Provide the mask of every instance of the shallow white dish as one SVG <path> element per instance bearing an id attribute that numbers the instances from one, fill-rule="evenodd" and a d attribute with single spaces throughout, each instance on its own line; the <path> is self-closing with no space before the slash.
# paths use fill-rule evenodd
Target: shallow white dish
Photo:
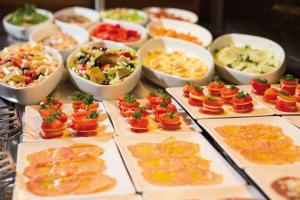
<path id="1" fill-rule="evenodd" d="M 263 116 L 274 115 L 273 111 L 255 98 L 253 98 L 253 102 L 254 106 L 253 111 L 252 111 L 248 113 L 237 113 L 233 111 L 232 106 L 228 105 L 223 105 L 224 113 L 217 115 L 211 115 L 200 112 L 198 106 L 193 106 L 188 103 L 188 98 L 184 97 L 183 94 L 183 87 L 175 87 L 173 88 L 166 88 L 166 91 L 172 96 L 181 104 L 183 108 L 185 108 L 194 119 L 207 119 L 222 118 L 243 117 L 259 116 Z M 249 93 L 249 87 L 243 85 L 239 85 L 236 87 L 238 87 L 242 90 Z M 207 87 L 204 87 L 204 93 L 207 94 Z"/>
<path id="2" fill-rule="evenodd" d="M 216 127 L 227 125 L 236 125 L 259 124 L 265 124 L 275 126 L 282 128 L 283 132 L 286 136 L 290 137 L 295 145 L 300 145 L 300 130 L 296 127 L 291 124 L 280 117 L 274 116 L 268 117 L 257 117 L 247 118 L 225 119 L 215 119 L 199 120 L 197 121 L 214 139 L 225 151 L 240 168 L 260 167 L 260 168 L 264 169 L 268 167 L 278 168 L 285 169 L 286 167 L 295 166 L 300 167 L 300 162 L 296 162 L 292 164 L 272 165 L 267 165 L 259 164 L 249 161 L 238 152 L 234 150 L 223 141 L 224 140 L 222 136 L 218 134 L 215 130 Z"/>
<path id="3" fill-rule="evenodd" d="M 128 46 L 132 48 L 139 48 L 147 39 L 147 33 L 146 29 L 142 26 L 138 24 L 128 22 L 111 20 L 107 20 L 104 22 L 100 22 L 94 25 L 89 28 L 89 34 L 92 40 L 95 41 L 103 41 L 103 40 L 92 35 L 91 32 L 98 26 L 102 24 L 106 24 L 106 23 L 114 25 L 119 24 L 122 28 L 126 29 L 133 30 L 137 31 L 140 35 L 140 39 L 134 42 L 119 42 L 121 43 Z"/>
<path id="4" fill-rule="evenodd" d="M 188 20 L 191 23 L 197 23 L 198 21 L 198 16 L 194 13 L 190 11 L 182 9 L 174 8 L 166 8 L 152 7 L 148 7 L 143 9 L 146 13 L 148 13 L 150 20 L 156 20 L 158 19 L 154 16 L 151 16 L 150 12 L 152 12 L 156 13 L 160 11 L 162 9 L 167 12 L 170 13 L 175 14 L 173 15 L 178 16 Z"/>
<path id="5" fill-rule="evenodd" d="M 61 54 L 64 61 L 66 61 L 67 58 L 70 53 L 79 46 L 87 42 L 88 42 L 89 38 L 88 32 L 83 28 L 75 26 L 65 26 L 61 24 L 56 25 L 52 24 L 50 24 L 44 26 L 40 28 L 35 29 L 30 35 L 29 37 L 29 41 L 33 43 L 37 43 L 39 42 L 50 35 L 54 33 L 58 30 L 71 36 L 76 40 L 78 44 L 72 47 L 65 49 L 57 49 L 60 53 Z"/>
<path id="6" fill-rule="evenodd" d="M 41 138 L 39 134 L 41 130 L 41 126 L 42 120 L 40 115 L 38 111 L 39 107 L 40 106 L 26 106 L 25 109 L 24 120 L 23 133 L 24 131 L 23 138 L 23 142 L 42 141 L 49 141 L 49 139 L 45 139 Z M 113 136 L 114 134 L 114 130 L 103 105 L 100 101 L 99 103 L 99 107 L 98 111 L 100 112 L 99 130 L 97 135 L 92 137 L 106 137 Z M 72 105 L 73 104 L 63 104 L 62 109 L 62 111 L 66 113 L 69 117 L 69 119 L 67 123 L 70 123 L 70 117 L 73 112 Z M 63 137 L 61 138 L 72 138 L 77 137 L 72 135 L 74 131 L 68 128 L 67 127 Z"/>
<path id="7" fill-rule="evenodd" d="M 78 26 L 82 26 L 83 28 L 87 28 L 93 24 L 94 23 L 100 20 L 100 13 L 97 11 L 89 8 L 74 6 L 76 7 L 70 7 L 62 9 L 54 13 L 55 21 L 56 24 L 69 25 Z M 58 16 L 67 14 L 71 14 L 72 13 L 83 16 L 89 19 L 91 21 L 88 23 L 80 25 L 71 23 L 67 23 L 56 18 L 58 17 Z"/>
<path id="8" fill-rule="evenodd" d="M 182 86 L 189 82 L 193 82 L 203 84 L 207 84 L 212 79 L 214 72 L 214 63 L 213 58 L 209 51 L 202 47 L 198 45 L 189 42 L 171 38 L 153 38 L 144 43 L 140 49 L 138 50 L 138 54 L 142 60 L 143 66 L 143 71 L 145 76 L 150 80 L 158 85 L 162 87 L 177 87 Z M 158 49 L 162 49 L 168 51 L 180 51 L 185 52 L 188 56 L 197 58 L 201 59 L 203 63 L 207 66 L 208 69 L 205 75 L 199 78 L 183 78 L 165 73 L 149 68 L 144 64 L 147 53 Z"/>
<path id="9" fill-rule="evenodd" d="M 202 189 L 210 189 L 229 187 L 240 186 L 245 184 L 244 180 L 240 177 L 220 155 L 208 142 L 205 138 L 198 133 L 192 132 L 188 133 L 180 133 L 182 134 L 171 133 L 147 135 L 141 135 L 134 137 L 129 135 L 119 136 L 114 138 L 118 146 L 122 156 L 131 176 L 137 191 L 139 192 L 154 191 L 176 191 L 180 190 L 182 191 Z M 213 185 L 184 186 L 160 186 L 151 184 L 146 181 L 141 174 L 141 169 L 138 164 L 136 158 L 132 156 L 131 152 L 127 149 L 127 146 L 145 142 L 158 143 L 170 137 L 174 137 L 178 140 L 180 140 L 197 143 L 200 145 L 200 156 L 211 161 L 210 165 L 210 169 L 215 172 L 223 174 L 223 182 L 219 184 Z"/>
<path id="10" fill-rule="evenodd" d="M 114 187 L 109 190 L 102 192 L 92 194 L 84 195 L 71 195 L 55 196 L 55 199 L 60 200 L 77 200 L 81 199 L 83 200 L 91 198 L 92 199 L 97 199 L 101 197 L 105 197 L 109 198 L 110 196 L 119 195 L 127 195 L 134 194 L 135 192 L 134 188 L 124 165 L 121 158 L 115 143 L 112 139 L 105 140 L 98 138 L 75 138 L 71 139 L 55 139 L 50 141 L 46 141 L 27 143 L 23 143 L 19 144 L 18 148 L 17 169 L 17 175 L 14 190 L 14 200 L 43 200 L 47 200 L 54 199 L 54 197 L 37 196 L 27 190 L 26 185 L 27 178 L 23 174 L 25 167 L 29 165 L 27 158 L 28 155 L 35 152 L 47 149 L 47 148 L 52 147 L 57 148 L 67 146 L 78 143 L 84 143 L 96 145 L 104 149 L 105 150 L 104 154 L 100 155 L 99 158 L 105 161 L 106 169 L 104 173 L 116 179 L 117 183 Z"/>
<path id="11" fill-rule="evenodd" d="M 222 188 L 206 189 L 193 190 L 185 191 L 171 191 L 173 192 L 165 191 L 156 192 L 154 191 L 142 193 L 145 200 L 171 199 L 174 200 L 198 200 L 201 195 L 201 200 L 224 200 L 228 198 L 233 200 L 233 199 L 237 198 L 237 199 L 241 198 L 241 200 L 244 199 L 248 199 L 263 200 L 264 198 L 254 187 L 248 186 L 240 186 L 236 187 L 226 187 Z"/>
<path id="12" fill-rule="evenodd" d="M 271 49 L 274 53 L 275 59 L 280 63 L 278 67 L 273 71 L 268 73 L 262 74 L 253 74 L 240 71 L 232 69 L 228 67 L 222 65 L 222 66 L 216 63 L 216 70 L 219 75 L 223 78 L 233 83 L 238 84 L 249 84 L 252 79 L 255 78 L 267 79 L 271 83 L 275 83 L 281 78 L 285 71 L 286 67 L 285 62 L 284 64 L 285 58 L 285 53 L 283 49 L 280 45 L 273 41 L 263 37 L 241 34 L 231 33 L 233 34 L 226 34 L 221 36 L 214 40 L 212 44 L 209 46 L 209 50 L 214 56 L 215 50 L 220 49 L 228 45 L 231 45 L 239 47 L 244 47 L 245 45 L 249 45 L 253 48 L 258 49 Z"/>
<path id="13" fill-rule="evenodd" d="M 169 132 L 176 133 L 181 134 L 181 133 L 194 131 L 198 132 L 202 132 L 201 130 L 185 112 L 185 111 L 181 109 L 181 107 L 177 105 L 178 112 L 182 118 L 181 121 L 181 128 L 177 130 L 169 131 L 159 128 L 158 123 L 155 122 L 152 116 L 148 118 L 149 120 L 150 125 L 149 127 L 149 131 L 145 133 L 141 133 L 142 135 L 147 134 L 162 133 L 160 134 L 171 133 Z M 135 133 L 130 130 L 130 126 L 128 123 L 126 118 L 121 116 L 119 108 L 117 106 L 116 101 L 104 101 L 105 108 L 107 109 L 108 114 L 109 114 L 115 129 L 117 135 L 140 135 Z M 139 99 L 138 101 L 140 102 L 141 106 L 143 106 L 147 104 L 147 100 L 143 99 Z"/>
<path id="14" fill-rule="evenodd" d="M 300 116 L 283 116 L 282 118 L 288 121 L 293 124 L 299 128 L 300 128 Z"/>
<path id="15" fill-rule="evenodd" d="M 139 23 L 135 23 L 137 24 L 144 25 L 148 22 L 148 15 L 143 11 L 136 9 L 129 8 L 125 8 L 125 9 L 132 10 L 137 12 L 139 16 L 140 16 L 144 19 Z M 127 22 L 128 21 L 122 20 L 118 20 L 110 18 L 109 19 L 106 15 L 106 12 L 109 11 L 116 9 L 120 9 L 118 8 L 111 8 L 113 9 L 106 10 L 103 12 L 101 14 L 102 21 L 104 21 L 104 22 L 113 20 L 116 21 L 123 21 Z M 135 22 L 130 22 L 133 23 Z"/>
<path id="16" fill-rule="evenodd" d="M 70 54 L 67 60 L 67 68 L 69 72 L 71 80 L 77 88 L 79 88 L 82 92 L 93 95 L 95 99 L 102 101 L 103 100 L 111 100 L 123 95 L 131 91 L 135 87 L 139 80 L 142 72 L 141 65 L 142 64 L 138 63 L 134 72 L 130 75 L 123 81 L 119 83 L 112 85 L 100 85 L 92 82 L 81 77 L 72 70 L 71 70 L 69 66 L 69 62 L 73 56 L 74 55 L 81 49 L 79 48 L 78 48 Z M 116 48 L 123 49 L 130 48 L 126 46 L 119 43 L 108 41 L 104 41 L 102 42 L 91 42 L 87 44 L 86 45 L 86 46 L 90 46 L 94 45 L 101 46 L 109 48 Z"/>
<path id="17" fill-rule="evenodd" d="M 30 33 L 36 28 L 43 27 L 44 25 L 51 24 L 53 20 L 53 14 L 49 11 L 42 9 L 36 9 L 37 12 L 44 15 L 48 17 L 49 18 L 45 21 L 41 23 L 28 27 L 24 27 L 15 25 L 8 22 L 8 20 L 11 16 L 11 14 L 6 15 L 2 20 L 3 25 L 6 32 L 10 35 L 18 39 L 27 40 L 29 36 Z"/>
<path id="18" fill-rule="evenodd" d="M 179 33 L 189 34 L 195 37 L 200 41 L 202 42 L 204 47 L 205 47 L 209 46 L 212 41 L 212 34 L 205 28 L 199 25 L 193 24 L 187 22 L 175 20 L 167 19 L 162 19 L 158 20 L 152 21 L 147 25 L 146 29 L 151 38 L 164 37 L 169 37 L 167 36 L 157 36 L 151 32 L 152 28 L 161 28 L 170 29 L 175 31 Z"/>
<path id="19" fill-rule="evenodd" d="M 19 104 L 26 105 L 30 105 L 38 103 L 41 99 L 49 95 L 56 87 L 59 83 L 62 77 L 64 68 L 63 65 L 63 61 L 61 56 L 59 52 L 55 49 L 50 47 L 44 46 L 45 50 L 51 55 L 58 61 L 58 66 L 56 70 L 50 75 L 42 81 L 39 83 L 33 86 L 18 88 L 12 87 L 5 84 L 0 83 L 1 97 L 9 101 Z M 19 44 L 14 44 L 17 45 Z"/>
<path id="20" fill-rule="evenodd" d="M 264 192 L 270 199 L 282 200 L 286 200 L 287 199 L 280 195 L 271 187 L 272 182 L 282 177 L 291 176 L 300 178 L 300 171 L 299 167 L 287 167 L 289 168 L 278 169 L 270 168 L 264 169 L 256 168 L 252 168 L 246 169 L 246 172 L 256 183 Z"/>

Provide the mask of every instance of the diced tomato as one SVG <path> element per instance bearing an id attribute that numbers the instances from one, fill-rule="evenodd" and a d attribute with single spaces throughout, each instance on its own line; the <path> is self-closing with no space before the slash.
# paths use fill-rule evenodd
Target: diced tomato
<path id="1" fill-rule="evenodd" d="M 33 82 L 33 79 L 30 77 L 25 77 L 25 85 L 28 85 Z"/>
<path id="2" fill-rule="evenodd" d="M 67 113 L 61 112 L 61 114 L 60 112 L 61 116 L 57 118 L 57 119 L 63 123 L 65 123 L 66 122 L 68 118 L 66 114 Z"/>
<path id="3" fill-rule="evenodd" d="M 285 93 L 286 94 L 282 94 L 282 93 L 278 95 L 276 101 L 276 108 L 281 111 L 286 112 L 296 112 L 297 110 L 297 105 L 296 107 L 297 102 L 297 98 L 294 96 L 289 95 Z"/>
<path id="4" fill-rule="evenodd" d="M 263 99 L 265 102 L 271 103 L 275 103 L 278 95 L 279 95 L 279 91 L 276 89 L 274 88 L 270 88 L 266 90 L 264 94 Z"/>
<path id="5" fill-rule="evenodd" d="M 214 79 L 214 81 L 210 82 L 208 86 L 208 90 L 210 95 L 215 96 L 221 96 L 221 89 L 225 87 L 225 85 L 221 80 L 220 82 L 219 77 L 215 76 Z"/>
<path id="6" fill-rule="evenodd" d="M 257 78 L 259 79 L 252 79 L 251 82 L 252 88 L 252 92 L 257 95 L 262 95 L 260 96 L 264 95 L 264 93 L 267 89 L 271 87 L 271 84 L 265 79 L 261 79 Z"/>

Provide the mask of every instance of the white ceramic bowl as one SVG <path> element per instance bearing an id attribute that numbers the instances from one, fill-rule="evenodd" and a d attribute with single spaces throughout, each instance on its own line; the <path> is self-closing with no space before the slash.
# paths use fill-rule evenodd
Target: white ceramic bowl
<path id="1" fill-rule="evenodd" d="M 30 33 L 36 28 L 38 28 L 48 24 L 51 24 L 53 20 L 53 14 L 49 11 L 42 9 L 36 9 L 37 12 L 44 15 L 48 17 L 48 19 L 47 20 L 43 22 L 29 27 L 25 27 L 14 25 L 8 22 L 8 20 L 11 16 L 12 13 L 9 14 L 4 17 L 2 21 L 5 31 L 10 35 L 18 39 L 27 40 L 29 36 Z"/>
<path id="2" fill-rule="evenodd" d="M 76 87 L 83 92 L 89 94 L 93 95 L 95 99 L 102 101 L 103 100 L 110 100 L 115 99 L 120 96 L 124 95 L 134 89 L 140 78 L 142 70 L 141 67 L 141 63 L 138 63 L 134 72 L 123 81 L 117 84 L 111 85 L 102 85 L 94 83 L 81 77 L 76 73 L 72 70 L 70 69 L 69 64 L 69 63 L 72 58 L 80 49 L 79 47 L 78 49 L 77 49 L 71 53 L 67 60 L 67 68 L 69 72 L 71 80 Z M 122 44 L 109 41 L 104 41 L 100 42 L 91 42 L 83 46 L 93 46 L 91 45 L 103 46 L 109 48 L 117 48 L 121 49 L 130 48 Z"/>
<path id="3" fill-rule="evenodd" d="M 127 9 L 137 11 L 139 15 L 143 17 L 143 21 L 139 23 L 135 23 L 137 24 L 144 25 L 148 22 L 148 15 L 143 11 L 135 9 L 129 8 L 125 8 Z M 109 21 L 113 20 L 118 21 L 125 21 L 123 20 L 119 20 L 108 18 L 105 16 L 106 12 L 111 10 L 118 9 L 120 8 L 114 8 L 112 9 L 107 10 L 102 13 L 102 20 L 105 21 Z M 135 22 L 130 22 L 133 23 Z"/>
<path id="4" fill-rule="evenodd" d="M 200 41 L 202 42 L 204 47 L 205 47 L 209 46 L 212 41 L 212 34 L 205 28 L 201 26 L 182 21 L 166 19 L 161 19 L 159 20 L 151 21 L 146 27 L 148 34 L 152 37 L 156 38 L 162 36 L 155 36 L 151 31 L 152 28 L 163 28 L 175 30 L 177 32 L 181 33 L 190 34 L 194 36 Z"/>
<path id="5" fill-rule="evenodd" d="M 50 47 L 44 46 L 45 50 L 50 54 L 58 61 L 59 65 L 57 69 L 50 75 L 42 81 L 36 85 L 27 87 L 19 88 L 12 87 L 8 85 L 0 83 L 0 88 L 1 94 L 0 92 L 1 97 L 9 101 L 19 104 L 26 105 L 30 105 L 35 104 L 42 100 L 42 99 L 50 94 L 56 87 L 59 83 L 62 77 L 64 68 L 62 58 L 60 54 L 56 49 Z M 14 44 L 17 45 L 19 44 Z"/>
<path id="6" fill-rule="evenodd" d="M 198 45 L 188 42 L 176 39 L 166 38 L 154 38 L 149 40 L 139 49 L 138 54 L 142 60 L 143 68 L 144 75 L 150 80 L 158 85 L 162 87 L 178 87 L 183 86 L 189 82 L 198 83 L 204 85 L 211 81 L 214 73 L 214 63 L 213 58 L 210 52 L 204 48 Z M 188 56 L 195 57 L 201 59 L 208 68 L 207 73 L 203 76 L 199 78 L 183 78 L 176 76 L 168 74 L 155 70 L 151 69 L 144 65 L 145 60 L 147 53 L 158 49 L 164 49 L 168 51 L 181 51 L 185 52 Z"/>
<path id="7" fill-rule="evenodd" d="M 147 39 L 147 33 L 146 29 L 142 26 L 141 25 L 128 22 L 118 21 L 112 20 L 108 20 L 105 22 L 100 22 L 92 26 L 89 30 L 89 34 L 92 40 L 95 41 L 104 41 L 101 39 L 91 35 L 91 32 L 98 26 L 105 23 L 111 24 L 116 25 L 114 24 L 119 24 L 122 28 L 127 29 L 133 30 L 137 31 L 140 35 L 141 36 L 140 39 L 134 42 L 131 42 L 121 43 L 135 49 L 140 47 Z"/>
<path id="8" fill-rule="evenodd" d="M 268 39 L 261 37 L 249 35 L 232 33 L 234 34 L 227 34 L 219 37 L 209 46 L 209 51 L 214 55 L 216 49 L 220 49 L 228 45 L 231 45 L 240 47 L 244 47 L 245 45 L 249 45 L 253 48 L 258 49 L 271 49 L 274 53 L 275 59 L 281 64 L 278 68 L 271 72 L 264 74 L 253 74 L 240 71 L 232 69 L 228 67 L 220 65 L 216 63 L 216 70 L 219 75 L 223 78 L 233 83 L 238 84 L 249 84 L 253 78 L 258 78 L 267 79 L 271 83 L 275 83 L 281 78 L 285 71 L 286 67 L 285 62 L 284 64 L 285 58 L 285 53 L 282 47 L 278 44 Z"/>
<path id="9" fill-rule="evenodd" d="M 29 41 L 33 43 L 37 43 L 43 39 L 44 38 L 54 33 L 58 29 L 63 32 L 73 37 L 78 43 L 78 44 L 74 46 L 67 49 L 63 49 L 61 50 L 57 49 L 61 54 L 65 62 L 69 54 L 73 51 L 79 46 L 89 41 L 89 36 L 87 30 L 81 27 L 77 26 L 67 26 L 60 24 L 56 25 L 52 24 L 49 24 L 49 25 L 41 27 L 32 32 L 29 37 Z"/>
<path id="10" fill-rule="evenodd" d="M 162 9 L 167 12 L 170 13 L 175 14 L 173 15 L 177 16 L 181 17 L 190 21 L 187 22 L 193 23 L 197 23 L 198 21 L 198 16 L 194 13 L 190 11 L 182 9 L 172 8 L 166 8 L 152 7 L 148 7 L 143 9 L 149 16 L 149 19 L 151 20 L 155 20 L 159 19 L 155 17 L 150 14 L 151 13 L 156 13 L 160 11 Z"/>
<path id="11" fill-rule="evenodd" d="M 98 11 L 91 9 L 83 7 L 69 7 L 60 10 L 54 13 L 55 21 L 56 24 L 71 25 L 76 26 L 80 26 L 84 28 L 88 28 L 93 24 L 99 21 L 100 19 L 100 14 Z M 81 25 L 71 23 L 67 23 L 63 21 L 57 19 L 57 17 L 61 15 L 69 14 L 71 13 L 75 13 L 73 14 L 81 15 L 89 19 L 92 22 Z"/>

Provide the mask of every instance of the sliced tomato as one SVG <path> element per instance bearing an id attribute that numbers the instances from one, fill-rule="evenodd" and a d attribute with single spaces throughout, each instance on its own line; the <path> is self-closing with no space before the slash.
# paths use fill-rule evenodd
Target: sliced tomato
<path id="1" fill-rule="evenodd" d="M 74 112 L 78 112 L 82 107 L 84 105 L 83 101 L 79 100 L 81 101 L 72 101 L 72 107 Z"/>
<path id="2" fill-rule="evenodd" d="M 161 114 L 173 111 L 176 112 L 177 110 L 176 106 L 173 104 L 168 104 L 166 105 L 168 106 L 164 107 L 160 105 L 157 105 L 155 108 L 155 113 L 157 114 Z"/>
<path id="3" fill-rule="evenodd" d="M 280 79 L 280 86 L 286 93 L 290 95 L 294 95 L 295 93 L 296 88 L 299 81 L 300 80 L 295 78 L 292 80 L 288 80 Z"/>
<path id="4" fill-rule="evenodd" d="M 279 95 L 279 91 L 277 89 L 273 88 L 270 88 L 266 90 L 263 97 L 263 100 L 270 103 L 275 103 L 278 95 Z"/>
<path id="5" fill-rule="evenodd" d="M 64 127 L 64 123 L 56 119 L 53 119 L 55 120 L 51 123 L 49 123 L 43 122 L 41 126 L 42 131 L 40 132 L 40 136 L 44 139 L 48 139 L 60 137 L 63 135 Z"/>
<path id="6" fill-rule="evenodd" d="M 252 100 L 252 97 L 249 95 L 246 96 L 241 98 L 239 98 L 235 96 L 232 100 L 233 101 L 231 101 L 233 105 L 246 105 L 252 102 L 253 98 Z"/>
<path id="7" fill-rule="evenodd" d="M 203 101 L 201 100 L 194 99 L 190 97 L 188 100 L 189 104 L 193 106 L 202 106 L 203 105 Z"/>
<path id="8" fill-rule="evenodd" d="M 220 92 L 221 92 L 221 96 L 224 101 L 224 103 L 229 104 L 231 104 L 231 102 L 235 95 L 239 92 L 239 88 L 237 87 L 226 87 L 222 88 Z"/>
<path id="9" fill-rule="evenodd" d="M 193 84 L 186 84 L 183 89 L 183 96 L 188 97 L 189 97 L 190 92 L 194 86 Z"/>
<path id="10" fill-rule="evenodd" d="M 162 129 L 167 130 L 175 130 L 180 129 L 181 125 L 181 124 L 180 120 L 177 124 L 168 124 L 160 123 L 159 125 Z"/>
<path id="11" fill-rule="evenodd" d="M 99 102 L 93 102 L 92 104 L 88 105 L 83 104 L 82 107 L 83 110 L 94 111 L 96 111 L 97 110 L 99 106 Z"/>
<path id="12" fill-rule="evenodd" d="M 121 116 L 125 117 L 129 117 L 135 112 L 140 110 L 140 108 L 136 107 L 131 107 L 127 108 L 122 108 L 120 111 Z"/>
<path id="13" fill-rule="evenodd" d="M 297 107 L 288 107 L 276 104 L 275 106 L 276 108 L 277 109 L 283 112 L 297 112 L 298 111 Z"/>
<path id="14" fill-rule="evenodd" d="M 176 124 L 178 124 L 180 121 L 180 117 L 178 113 L 176 112 L 174 113 L 172 113 L 171 117 L 169 117 L 169 113 L 160 114 L 158 118 L 159 118 L 159 122 L 165 125 Z"/>
<path id="15" fill-rule="evenodd" d="M 218 114 L 222 114 L 224 111 L 225 110 L 221 107 L 215 108 L 201 107 L 199 111 L 205 114 L 214 115 Z"/>
<path id="16" fill-rule="evenodd" d="M 251 103 L 243 105 L 233 105 L 233 111 L 239 113 L 244 113 L 251 112 L 253 109 L 254 105 Z"/>
<path id="17" fill-rule="evenodd" d="M 129 125 L 130 123 L 131 129 L 132 131 L 136 133 L 141 133 L 146 132 L 148 131 L 148 127 L 149 123 L 147 119 L 148 118 L 140 117 L 142 118 L 137 118 L 131 117 L 128 121 Z"/>
<path id="18" fill-rule="evenodd" d="M 214 109 L 217 109 L 223 106 L 224 105 L 224 101 L 220 98 L 216 97 L 212 97 L 206 96 L 203 100 L 203 107 Z"/>
<path id="19" fill-rule="evenodd" d="M 252 79 L 251 82 L 252 87 L 252 91 L 254 94 L 261 95 L 261 96 L 265 94 L 264 93 L 267 89 L 271 87 L 271 86 L 270 82 L 269 84 L 267 80 L 256 79 Z"/>
<path id="20" fill-rule="evenodd" d="M 83 131 L 96 130 L 98 127 L 99 119 L 97 118 L 94 118 L 90 119 L 84 119 L 74 120 L 72 121 L 73 125 L 73 128 L 77 131 Z"/>
<path id="21" fill-rule="evenodd" d="M 53 113 L 58 112 L 56 110 L 47 108 L 45 109 L 39 109 L 39 113 L 41 117 L 43 120 L 47 118 Z"/>
<path id="22" fill-rule="evenodd" d="M 209 83 L 208 88 L 209 94 L 213 96 L 221 96 L 221 89 L 225 87 L 225 84 L 223 82 L 219 81 L 213 81 Z"/>
<path id="23" fill-rule="evenodd" d="M 276 103 L 277 104 L 279 104 L 286 107 L 296 107 L 297 98 L 295 96 L 280 94 L 277 96 Z"/>

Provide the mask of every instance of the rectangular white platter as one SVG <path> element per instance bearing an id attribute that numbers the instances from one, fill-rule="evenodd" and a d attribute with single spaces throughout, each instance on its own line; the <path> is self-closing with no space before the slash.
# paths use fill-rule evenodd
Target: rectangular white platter
<path id="1" fill-rule="evenodd" d="M 155 121 L 150 117 L 148 117 L 150 125 L 149 126 L 149 131 L 145 133 L 141 133 L 144 134 L 165 133 L 170 132 L 174 132 L 179 133 L 196 131 L 197 132 L 201 132 L 201 130 L 199 126 L 193 121 L 183 109 L 176 103 L 177 104 L 173 104 L 177 107 L 178 112 L 182 118 L 181 123 L 181 128 L 177 130 L 169 131 L 161 129 Z M 104 101 L 103 103 L 106 108 L 109 115 L 113 123 L 115 131 L 117 135 L 137 135 L 136 133 L 132 132 L 126 118 L 121 116 L 119 108 L 117 106 L 116 101 Z M 147 100 L 143 99 L 142 100 L 138 100 L 142 106 L 147 104 Z M 174 99 L 173 102 L 175 102 Z"/>
<path id="2" fill-rule="evenodd" d="M 144 199 L 147 200 L 169 199 L 172 200 L 224 200 L 228 198 L 235 198 L 248 199 L 263 200 L 265 199 L 254 187 L 250 186 L 239 186 L 237 187 L 232 187 L 209 189 L 204 189 L 185 191 L 179 191 L 181 190 L 169 192 L 169 191 L 152 192 L 147 192 L 143 193 Z"/>
<path id="3" fill-rule="evenodd" d="M 217 115 L 211 115 L 202 113 L 199 111 L 199 107 L 190 105 L 188 102 L 188 98 L 184 97 L 183 94 L 183 87 L 176 87 L 172 88 L 166 88 L 166 91 L 181 104 L 194 119 L 203 119 L 222 118 L 243 117 L 265 116 L 269 116 L 274 114 L 274 112 L 269 108 L 255 98 L 253 98 L 254 110 L 248 113 L 237 113 L 233 111 L 231 106 L 229 105 L 225 105 L 223 106 L 224 110 L 224 113 Z M 249 93 L 250 92 L 248 87 L 244 85 L 237 85 L 240 89 L 245 91 Z M 207 94 L 207 87 L 204 87 L 204 93 Z"/>
<path id="4" fill-rule="evenodd" d="M 123 163 L 121 157 L 119 153 L 116 145 L 113 139 L 109 139 L 109 140 L 97 137 L 91 138 L 75 138 L 55 139 L 44 142 L 34 142 L 22 143 L 18 146 L 17 169 L 16 167 L 17 173 L 14 190 L 14 200 L 51 200 L 55 198 L 57 200 L 81 200 L 97 198 L 98 199 L 101 197 L 106 197 L 122 195 L 131 195 L 135 194 L 135 191 L 129 176 Z M 96 145 L 104 149 L 104 153 L 98 157 L 105 161 L 106 169 L 104 173 L 116 179 L 117 183 L 112 189 L 102 192 L 92 194 L 84 195 L 68 195 L 51 197 L 39 196 L 36 195 L 27 190 L 26 185 L 27 178 L 23 174 L 24 169 L 29 165 L 27 158 L 28 155 L 32 153 L 48 149 L 50 147 L 56 148 L 69 146 L 78 143 L 84 143 Z"/>
<path id="5" fill-rule="evenodd" d="M 161 191 L 165 190 L 169 191 L 174 190 L 202 189 L 217 188 L 230 187 L 244 185 L 245 183 L 244 181 L 210 144 L 206 140 L 201 134 L 192 132 L 190 133 L 183 133 L 179 134 L 173 133 L 145 135 L 141 135 L 134 137 L 128 135 L 120 136 L 113 138 L 115 139 L 120 150 L 122 156 L 131 176 L 137 191 L 139 192 L 152 191 Z M 223 174 L 223 182 L 219 184 L 213 185 L 187 186 L 160 186 L 151 184 L 145 180 L 141 174 L 141 169 L 138 164 L 136 158 L 132 156 L 131 152 L 126 148 L 130 145 L 146 142 L 155 143 L 159 143 L 170 137 L 174 137 L 178 140 L 180 140 L 197 143 L 200 147 L 200 156 L 211 161 L 210 165 L 210 169 L 215 172 Z"/>
<path id="6" fill-rule="evenodd" d="M 41 138 L 39 134 L 41 130 L 41 126 L 42 120 L 38 111 L 39 107 L 40 106 L 26 106 L 25 109 L 24 119 L 23 138 L 23 142 L 42 141 L 40 140 L 45 141 L 46 139 Z M 110 121 L 103 105 L 100 101 L 99 103 L 99 109 L 98 109 L 100 113 L 99 132 L 97 136 L 113 136 L 114 134 L 114 130 Z M 69 117 L 73 112 L 72 108 L 72 104 L 63 104 L 62 109 L 62 111 L 66 113 Z M 74 136 L 68 135 L 72 132 L 70 131 L 65 131 L 63 138 L 66 137 L 72 137 Z M 69 130 L 71 129 L 66 129 Z"/>
<path id="7" fill-rule="evenodd" d="M 300 145 L 300 130 L 296 127 L 285 120 L 278 116 L 271 116 L 267 117 L 257 117 L 245 118 L 223 119 L 212 119 L 198 120 L 198 122 L 217 142 L 233 160 L 240 168 L 258 167 L 265 168 L 265 167 L 284 168 L 288 166 L 296 166 L 300 167 L 300 161 L 292 164 L 274 165 L 269 165 L 257 164 L 246 159 L 238 152 L 234 150 L 223 141 L 223 137 L 218 134 L 215 130 L 215 128 L 220 126 L 227 125 L 237 125 L 260 124 L 264 124 L 276 126 L 282 128 L 284 134 L 291 138 L 295 145 Z"/>
<path id="8" fill-rule="evenodd" d="M 300 116 L 282 116 L 282 118 L 288 121 L 293 124 L 299 128 L 300 128 Z"/>
<path id="9" fill-rule="evenodd" d="M 267 168 L 263 169 L 259 168 L 252 168 L 246 169 L 246 173 L 250 176 L 263 191 L 270 199 L 279 200 L 285 200 L 287 199 L 280 195 L 271 187 L 272 182 L 278 179 L 284 177 L 296 177 L 300 178 L 300 168 L 298 167 L 289 167 L 281 169 L 275 168 Z"/>
<path id="10" fill-rule="evenodd" d="M 256 95 L 252 93 L 252 97 L 253 95 L 257 100 L 265 105 L 271 109 L 275 113 L 273 114 L 280 115 L 300 115 L 300 103 L 297 103 L 297 105 L 298 111 L 296 112 L 284 112 L 279 110 L 275 108 L 275 105 L 264 101 L 263 98 L 263 96 Z M 271 87 L 273 88 L 280 89 L 280 85 L 278 84 L 272 84 Z M 252 89 L 251 85 L 247 85 L 247 87 L 245 84 L 245 90 L 251 91 Z"/>

